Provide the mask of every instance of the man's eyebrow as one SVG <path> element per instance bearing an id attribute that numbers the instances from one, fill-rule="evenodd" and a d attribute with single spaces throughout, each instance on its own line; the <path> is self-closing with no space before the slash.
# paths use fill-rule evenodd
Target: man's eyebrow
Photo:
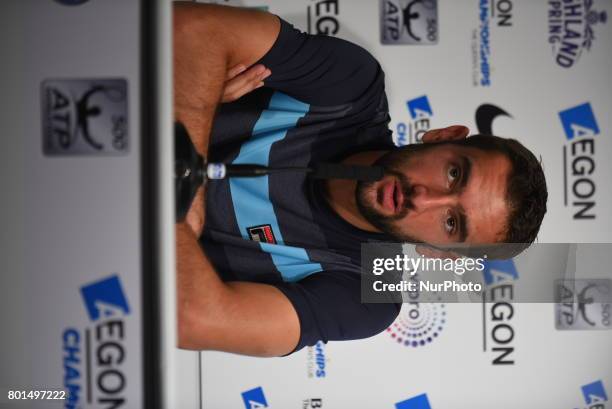
<path id="1" fill-rule="evenodd" d="M 461 164 L 462 170 L 460 184 L 459 182 L 459 187 L 462 191 L 466 186 L 470 176 L 472 165 L 471 161 L 465 156 L 461 156 Z"/>
<path id="2" fill-rule="evenodd" d="M 469 180 L 472 165 L 470 160 L 465 156 L 461 156 L 459 159 L 461 171 L 461 178 L 458 182 L 455 188 L 456 192 L 460 192 L 465 189 Z M 455 235 L 458 235 L 459 239 L 458 242 L 465 242 L 467 238 L 468 234 L 467 227 L 467 218 L 465 213 L 465 209 L 459 204 L 457 209 L 458 219 L 458 227 Z"/>
<path id="3" fill-rule="evenodd" d="M 458 221 L 459 231 L 458 229 L 459 238 L 459 242 L 465 242 L 467 238 L 468 234 L 468 227 L 467 218 L 465 210 L 462 206 L 459 206 L 458 213 L 459 214 Z M 462 175 L 459 186 L 459 190 L 464 190 L 466 187 L 469 180 L 472 168 L 472 163 L 470 159 L 465 156 L 461 156 L 462 171 Z"/>
<path id="4" fill-rule="evenodd" d="M 458 214 L 458 224 L 459 228 L 458 230 L 459 238 L 459 242 L 465 242 L 468 235 L 467 224 L 467 218 L 465 214 L 464 209 L 460 206 Z"/>

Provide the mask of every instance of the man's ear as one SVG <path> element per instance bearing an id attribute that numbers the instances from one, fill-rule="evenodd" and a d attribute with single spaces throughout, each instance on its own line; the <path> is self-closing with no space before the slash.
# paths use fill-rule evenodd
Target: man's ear
<path id="1" fill-rule="evenodd" d="M 453 125 L 445 128 L 430 130 L 425 133 L 422 138 L 422 143 L 434 143 L 455 140 L 459 140 L 464 139 L 468 136 L 469 132 L 468 128 L 462 125 Z"/>
<path id="2" fill-rule="evenodd" d="M 422 245 L 420 244 L 415 246 L 416 252 L 421 255 L 428 258 L 437 258 L 442 259 L 446 258 L 455 259 L 461 258 L 461 256 L 451 251 L 437 249 L 427 245 Z"/>

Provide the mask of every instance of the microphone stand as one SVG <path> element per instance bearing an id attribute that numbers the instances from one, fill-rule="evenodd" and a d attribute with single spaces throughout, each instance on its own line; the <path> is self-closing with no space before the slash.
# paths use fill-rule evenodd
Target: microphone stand
<path id="1" fill-rule="evenodd" d="M 208 180 L 223 179 L 229 177 L 254 177 L 287 172 L 297 172 L 308 173 L 310 177 L 318 179 L 345 179 L 365 181 L 378 181 L 384 176 L 384 168 L 377 166 L 363 166 L 326 163 L 320 163 L 310 167 L 270 167 L 254 164 L 235 164 L 207 163 L 204 157 L 197 152 L 186 129 L 182 123 L 175 122 L 174 132 L 175 136 L 175 177 L 176 221 L 184 221 L 198 188 Z"/>

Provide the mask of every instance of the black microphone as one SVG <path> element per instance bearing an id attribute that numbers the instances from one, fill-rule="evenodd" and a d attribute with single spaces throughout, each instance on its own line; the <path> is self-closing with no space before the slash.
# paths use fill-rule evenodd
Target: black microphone
<path id="1" fill-rule="evenodd" d="M 344 179 L 364 181 L 376 181 L 381 179 L 384 175 L 384 168 L 377 166 L 370 166 L 350 165 L 327 163 L 320 163 L 313 166 L 315 167 L 267 167 L 262 165 L 250 164 L 233 164 L 229 165 L 220 163 L 207 163 L 206 175 L 208 179 L 213 180 L 223 179 L 227 177 L 250 177 L 289 172 L 299 172 L 308 173 L 310 177 L 317 179 Z"/>
<path id="2" fill-rule="evenodd" d="M 256 177 L 278 173 L 293 172 L 307 173 L 311 177 L 317 179 L 343 179 L 363 181 L 376 181 L 382 179 L 385 170 L 379 166 L 367 166 L 326 163 L 319 163 L 309 167 L 268 167 L 256 164 L 237 164 L 207 163 L 204 157 L 198 154 L 193 145 L 186 129 L 182 123 L 175 122 L 175 193 L 177 216 L 177 221 L 182 221 L 185 217 L 198 188 L 208 180 L 216 180 L 231 177 Z"/>

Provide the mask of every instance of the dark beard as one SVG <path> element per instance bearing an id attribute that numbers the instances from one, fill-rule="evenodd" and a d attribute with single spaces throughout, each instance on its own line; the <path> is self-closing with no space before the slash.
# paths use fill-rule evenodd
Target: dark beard
<path id="1" fill-rule="evenodd" d="M 412 193 L 412 189 L 408 180 L 403 173 L 396 170 L 400 165 L 406 161 L 410 153 L 421 150 L 428 149 L 427 145 L 418 144 L 420 145 L 409 145 L 400 149 L 392 151 L 384 155 L 373 164 L 385 168 L 385 175 L 391 175 L 396 177 L 399 181 L 405 200 L 405 204 L 400 214 L 392 216 L 386 216 L 379 213 L 372 204 L 368 203 L 367 198 L 367 193 L 371 191 L 376 182 L 368 182 L 358 181 L 355 193 L 357 206 L 363 217 L 371 224 L 379 230 L 392 236 L 397 240 L 414 243 L 420 243 L 421 241 L 409 235 L 403 233 L 396 227 L 396 222 L 405 217 L 408 212 L 412 207 L 411 201 Z"/>

